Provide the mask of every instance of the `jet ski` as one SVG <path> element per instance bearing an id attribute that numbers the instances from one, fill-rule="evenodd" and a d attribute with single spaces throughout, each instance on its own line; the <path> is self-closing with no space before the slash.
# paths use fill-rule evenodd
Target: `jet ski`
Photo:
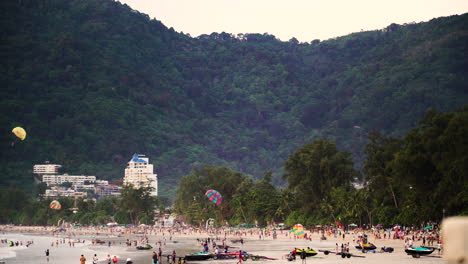
<path id="1" fill-rule="evenodd" d="M 360 244 L 356 246 L 356 249 L 363 250 L 375 250 L 376 248 L 376 246 L 374 244 L 370 243 L 366 244 L 360 245 L 362 244 Z"/>
<path id="2" fill-rule="evenodd" d="M 306 254 L 307 257 L 314 256 L 318 254 L 319 253 L 314 250 L 309 248 L 305 250 Z M 302 249 L 298 249 L 300 248 L 296 249 L 296 255 L 299 256 L 301 255 L 302 251 Z"/>

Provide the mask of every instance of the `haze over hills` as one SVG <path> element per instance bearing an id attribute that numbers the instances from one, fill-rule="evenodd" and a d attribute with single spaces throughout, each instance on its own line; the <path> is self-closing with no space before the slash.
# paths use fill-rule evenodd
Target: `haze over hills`
<path id="1" fill-rule="evenodd" d="M 341 149 L 353 152 L 358 167 L 363 158 L 362 152 L 368 132 L 377 130 L 389 135 L 399 136 L 414 127 L 428 109 L 440 111 L 456 110 L 467 102 L 468 50 L 468 14 L 435 19 L 425 23 L 401 25 L 393 24 L 382 30 L 362 32 L 320 42 L 300 43 L 294 40 L 283 42 L 268 34 L 249 34 L 233 36 L 227 33 L 215 33 L 194 38 L 176 32 L 125 5 L 109 0 L 77 0 L 19 1 L 5 0 L 0 3 L 1 21 L 0 107 L 1 147 L 0 165 L 3 169 L 0 185 L 30 188 L 32 184 L 32 165 L 47 160 L 64 165 L 68 173 L 91 174 L 104 179 L 123 178 L 123 169 L 133 153 L 143 153 L 150 157 L 160 181 L 160 193 L 172 196 L 180 177 L 202 163 L 225 165 L 260 178 L 267 169 L 277 171 L 276 184 L 285 159 L 300 146 L 319 137 L 334 139 Z M 23 126 L 28 132 L 28 138 L 23 142 L 11 144 L 15 140 L 10 131 L 14 126 Z"/>

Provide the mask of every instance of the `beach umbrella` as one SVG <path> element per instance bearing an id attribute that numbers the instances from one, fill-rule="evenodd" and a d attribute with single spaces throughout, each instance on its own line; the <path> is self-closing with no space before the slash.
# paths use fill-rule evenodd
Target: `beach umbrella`
<path id="1" fill-rule="evenodd" d="M 427 226 L 423 229 L 426 230 L 432 228 L 434 226 Z"/>

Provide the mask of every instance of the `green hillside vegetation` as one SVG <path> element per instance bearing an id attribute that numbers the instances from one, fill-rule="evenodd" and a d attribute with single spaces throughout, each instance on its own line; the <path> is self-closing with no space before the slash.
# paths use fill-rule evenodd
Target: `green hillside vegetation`
<path id="1" fill-rule="evenodd" d="M 29 189 L 33 188 L 32 166 L 46 160 L 63 165 L 68 173 L 95 175 L 100 179 L 117 179 L 123 177 L 123 170 L 132 153 L 143 153 L 150 157 L 160 180 L 160 194 L 174 198 L 177 185 L 182 176 L 205 164 L 224 166 L 259 180 L 267 170 L 273 171 L 272 185 L 286 185 L 280 176 L 285 159 L 298 148 L 319 138 L 326 138 L 336 143 L 338 149 L 353 153 L 355 167 L 360 169 L 365 159 L 364 146 L 371 131 L 379 131 L 386 136 L 400 137 L 416 125 L 429 108 L 444 112 L 457 109 L 467 102 L 467 72 L 468 14 L 439 18 L 424 23 L 401 25 L 393 24 L 384 29 L 357 33 L 324 41 L 314 40 L 309 43 L 300 43 L 294 39 L 283 43 L 270 34 L 242 34 L 214 33 L 194 38 L 167 28 L 162 23 L 117 2 L 106 0 L 21 0 L 1 0 L 0 97 L 0 148 L 1 186 Z M 10 132 L 14 126 L 23 126 L 29 134 L 25 141 L 19 143 Z"/>
<path id="2" fill-rule="evenodd" d="M 307 226 L 340 222 L 371 226 L 378 224 L 387 226 L 397 223 L 409 226 L 439 221 L 445 216 L 468 214 L 468 178 L 467 174 L 468 144 L 468 106 L 461 111 L 444 113 L 428 112 L 418 126 L 400 138 L 386 137 L 374 132 L 365 148 L 367 157 L 364 163 L 364 183 L 362 188 L 355 188 L 352 183 L 359 174 L 354 168 L 351 153 L 339 151 L 333 141 L 321 138 L 302 146 L 292 153 L 285 162 L 284 178 L 287 182 L 287 187 L 281 189 L 272 184 L 272 172 L 265 172 L 263 179 L 255 180 L 247 175 L 226 167 L 205 165 L 182 177 L 179 183 L 173 209 L 179 219 L 187 223 L 204 226 L 207 219 L 214 218 L 217 225 L 258 224 L 263 226 L 273 222 L 285 222 L 289 227 L 299 222 Z M 62 210 L 49 209 L 50 200 L 39 200 L 18 189 L 5 189 L 0 194 L 0 223 L 31 224 L 38 225 L 55 224 L 61 219 L 69 222 L 85 224 L 103 224 L 116 221 L 121 224 L 154 224 L 155 209 L 159 208 L 161 214 L 167 213 L 165 200 L 151 197 L 148 189 L 134 189 L 125 185 L 121 198 L 108 198 L 97 201 L 79 199 L 75 206 L 71 198 L 61 198 Z M 216 189 L 222 196 L 222 202 L 216 205 L 204 196 L 208 189 Z"/>

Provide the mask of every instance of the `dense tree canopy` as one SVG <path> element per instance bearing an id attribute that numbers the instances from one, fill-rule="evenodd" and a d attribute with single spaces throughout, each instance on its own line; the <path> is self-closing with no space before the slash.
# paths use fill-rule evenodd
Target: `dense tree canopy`
<path id="1" fill-rule="evenodd" d="M 299 196 L 304 209 L 309 212 L 316 208 L 323 200 L 328 198 L 333 187 L 345 186 L 349 186 L 353 180 L 357 180 L 357 173 L 354 168 L 352 158 L 350 153 L 338 151 L 334 142 L 323 139 L 319 139 L 311 143 L 306 144 L 289 157 L 285 164 L 286 173 L 284 176 L 287 180 L 290 188 L 294 190 Z"/>
<path id="2" fill-rule="evenodd" d="M 256 222 L 262 225 L 281 218 L 276 213 L 279 208 L 279 192 L 271 183 L 271 172 L 266 173 L 264 179 L 259 181 L 254 181 L 241 173 L 233 171 L 225 167 L 218 167 L 204 166 L 195 170 L 192 174 L 184 176 L 180 181 L 174 206 L 175 212 L 186 217 L 186 220 L 190 223 L 202 224 L 209 218 L 214 218 L 218 223 L 222 225 L 226 222 L 235 223 L 252 223 Z M 220 205 L 216 205 L 210 201 L 205 196 L 205 192 L 210 189 L 216 189 L 223 197 L 223 201 Z"/>
<path id="3" fill-rule="evenodd" d="M 400 139 L 386 138 L 376 134 L 371 137 L 371 142 L 366 146 L 367 159 L 364 166 L 367 182 L 367 187 L 378 206 L 379 221 L 409 223 L 417 221 L 440 220 L 444 213 L 448 215 L 467 213 L 466 209 L 468 176 L 466 169 L 468 143 L 466 139 L 468 120 L 468 110 L 465 106 L 464 110 L 448 113 L 437 113 L 433 111 L 429 111 L 417 127 L 413 129 L 404 137 Z"/>
<path id="4" fill-rule="evenodd" d="M 112 197 L 101 199 L 96 202 L 92 199 L 62 197 L 58 199 L 62 207 L 60 210 L 55 210 L 48 207 L 52 199 L 40 199 L 40 197 L 32 196 L 19 189 L 0 189 L 0 223 L 35 225 L 57 225 L 59 221 L 64 221 L 70 223 L 77 223 L 87 225 L 104 225 L 110 222 L 117 222 L 123 224 L 153 224 L 155 221 L 155 212 L 158 210 L 163 213 L 168 204 L 164 204 L 164 199 L 157 197 L 151 197 L 149 188 L 134 188 L 131 186 L 124 186 L 120 197 Z"/>

